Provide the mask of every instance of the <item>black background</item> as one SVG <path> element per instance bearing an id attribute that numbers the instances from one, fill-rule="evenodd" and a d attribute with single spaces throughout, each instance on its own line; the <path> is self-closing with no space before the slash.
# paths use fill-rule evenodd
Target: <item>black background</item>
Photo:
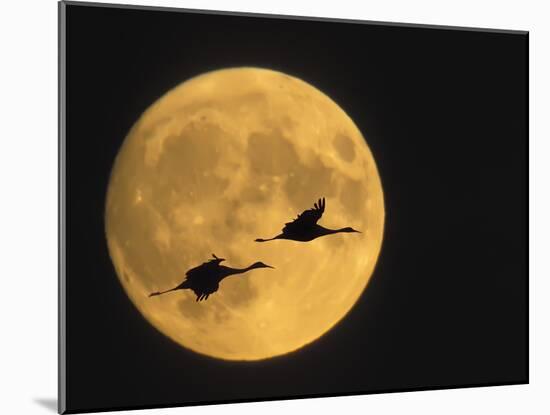
<path id="1" fill-rule="evenodd" d="M 527 382 L 527 34 L 484 32 L 239 16 L 195 14 L 68 5 L 67 10 L 67 235 L 67 383 L 68 409 L 75 410 L 160 406 L 190 403 Z M 378 165 L 385 193 L 386 225 L 381 257 L 367 289 L 347 317 L 322 338 L 297 352 L 265 361 L 246 363 L 216 360 L 187 351 L 150 326 L 131 303 L 119 283 L 109 257 L 104 234 L 104 207 L 107 184 L 113 160 L 129 128 L 150 104 L 180 82 L 205 71 L 234 66 L 257 66 L 275 69 L 303 79 L 329 95 L 347 112 L 367 138 Z"/>

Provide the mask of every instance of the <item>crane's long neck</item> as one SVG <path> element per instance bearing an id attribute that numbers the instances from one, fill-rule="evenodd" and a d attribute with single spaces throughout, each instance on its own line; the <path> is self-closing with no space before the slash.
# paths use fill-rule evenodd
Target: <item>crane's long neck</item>
<path id="1" fill-rule="evenodd" d="M 320 226 L 322 234 L 324 235 L 337 234 L 335 233 L 347 232 L 347 229 L 349 228 L 331 229 L 325 228 Z"/>
<path id="2" fill-rule="evenodd" d="M 256 268 L 254 265 L 254 264 L 244 268 L 231 268 L 227 267 L 226 275 L 225 276 L 235 275 L 238 274 L 242 274 L 247 272 L 251 270 Z"/>

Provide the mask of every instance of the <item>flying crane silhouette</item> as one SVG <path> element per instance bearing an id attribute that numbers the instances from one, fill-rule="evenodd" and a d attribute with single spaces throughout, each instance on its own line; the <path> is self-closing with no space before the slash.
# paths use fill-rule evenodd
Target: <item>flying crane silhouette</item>
<path id="1" fill-rule="evenodd" d="M 292 240 L 302 242 L 307 242 L 323 236 L 343 232 L 343 233 L 360 232 L 350 227 L 347 227 L 339 229 L 329 229 L 319 225 L 317 223 L 324 213 L 325 207 L 325 198 L 321 198 L 315 203 L 313 208 L 309 209 L 298 215 L 298 217 L 291 222 L 286 223 L 282 231 L 282 233 L 272 238 L 264 239 L 259 238 L 254 241 L 259 242 L 265 242 L 280 239 Z"/>
<path id="2" fill-rule="evenodd" d="M 237 268 L 230 268 L 219 264 L 226 259 L 218 258 L 214 253 L 212 255 L 214 259 L 208 261 L 186 272 L 186 279 L 179 285 L 171 289 L 164 291 L 151 293 L 149 297 L 155 296 L 182 289 L 189 289 L 193 291 L 197 297 L 196 301 L 206 300 L 209 296 L 217 291 L 219 287 L 219 283 L 225 278 L 233 275 L 245 273 L 253 269 L 262 268 L 275 268 L 260 262 L 256 262 L 249 266 L 241 269 Z"/>

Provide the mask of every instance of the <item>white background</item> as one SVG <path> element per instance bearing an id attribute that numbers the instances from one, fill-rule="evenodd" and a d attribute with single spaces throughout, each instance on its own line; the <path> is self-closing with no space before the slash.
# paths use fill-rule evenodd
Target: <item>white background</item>
<path id="1" fill-rule="evenodd" d="M 56 0 L 6 0 L 0 4 L 0 144 L 0 324 L 0 414 L 52 414 L 57 390 L 57 20 Z M 549 285 L 548 246 L 550 199 L 548 193 L 550 177 L 549 140 L 550 13 L 544 1 L 487 1 L 481 0 L 435 1 L 377 1 L 339 0 L 319 4 L 319 0 L 274 0 L 259 2 L 253 0 L 137 1 L 132 0 L 135 4 L 386 21 L 530 30 L 530 316 L 530 385 L 362 396 L 353 397 L 167 409 L 139 413 L 236 414 L 277 414 L 283 411 L 296 412 L 333 413 L 337 412 L 382 414 L 399 413 L 428 415 L 433 414 L 497 413 L 504 414 L 548 414 L 550 387 Z"/>

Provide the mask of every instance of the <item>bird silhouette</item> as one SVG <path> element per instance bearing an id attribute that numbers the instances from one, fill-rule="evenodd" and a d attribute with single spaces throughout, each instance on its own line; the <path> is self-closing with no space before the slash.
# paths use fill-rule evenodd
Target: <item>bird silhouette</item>
<path id="1" fill-rule="evenodd" d="M 208 261 L 186 272 L 186 279 L 179 285 L 171 289 L 164 291 L 151 293 L 149 297 L 155 296 L 182 289 L 189 289 L 193 291 L 197 297 L 196 301 L 206 300 L 209 296 L 217 291 L 219 287 L 219 283 L 225 278 L 233 275 L 245 273 L 253 269 L 262 268 L 275 268 L 260 262 L 256 262 L 249 266 L 241 269 L 237 268 L 230 268 L 219 264 L 226 259 L 218 258 L 214 253 L 212 255 L 214 259 Z"/>
<path id="2" fill-rule="evenodd" d="M 292 240 L 302 242 L 307 242 L 323 236 L 342 232 L 347 233 L 355 232 L 359 233 L 361 232 L 349 227 L 338 229 L 329 229 L 319 225 L 317 223 L 324 213 L 325 207 L 325 198 L 321 198 L 315 203 L 313 208 L 307 210 L 302 213 L 295 219 L 291 222 L 286 223 L 280 234 L 272 238 L 266 239 L 259 238 L 254 241 L 259 242 L 265 242 L 280 239 Z"/>

